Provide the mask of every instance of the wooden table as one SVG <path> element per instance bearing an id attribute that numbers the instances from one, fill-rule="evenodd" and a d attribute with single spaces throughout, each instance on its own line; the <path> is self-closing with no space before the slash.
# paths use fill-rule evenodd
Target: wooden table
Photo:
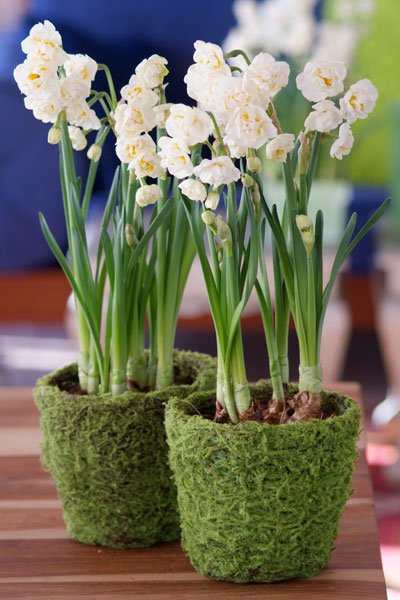
<path id="1" fill-rule="evenodd" d="M 235 598 L 247 599 L 324 600 L 336 599 L 347 600 L 379 600 L 387 597 L 380 559 L 378 539 L 371 486 L 363 450 L 357 465 L 354 481 L 355 493 L 348 502 L 345 508 L 335 549 L 327 569 L 314 578 L 263 585 L 259 584 L 248 585 L 224 583 L 208 580 L 195 572 L 177 542 L 146 549 L 125 551 L 86 546 L 69 539 L 63 523 L 55 486 L 50 476 L 42 470 L 39 461 L 40 430 L 38 424 L 38 413 L 33 403 L 30 388 L 2 388 L 0 392 L 0 599 L 31 599 L 50 600 L 87 598 L 166 600 L 219 600 Z M 360 399 L 359 384 L 345 383 L 332 386 Z"/>

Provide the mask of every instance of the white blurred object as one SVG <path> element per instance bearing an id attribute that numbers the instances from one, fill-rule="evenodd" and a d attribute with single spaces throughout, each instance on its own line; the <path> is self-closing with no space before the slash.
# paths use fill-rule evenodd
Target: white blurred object
<path id="1" fill-rule="evenodd" d="M 315 46 L 313 54 L 314 58 L 322 60 L 332 60 L 342 62 L 347 65 L 352 63 L 356 46 L 362 32 L 360 28 L 354 25 L 331 23 L 333 22 L 322 22 L 318 27 L 318 33 L 317 42 Z"/>

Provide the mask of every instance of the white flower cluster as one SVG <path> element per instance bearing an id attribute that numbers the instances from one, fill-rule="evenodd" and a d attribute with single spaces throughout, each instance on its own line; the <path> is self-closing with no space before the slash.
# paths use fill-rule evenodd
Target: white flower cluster
<path id="1" fill-rule="evenodd" d="M 213 208 L 219 203 L 215 193 L 211 191 L 208 198 L 204 183 L 216 188 L 235 182 L 240 178 L 240 170 L 234 165 L 233 158 L 239 158 L 248 155 L 250 150 L 258 149 L 277 135 L 277 129 L 267 111 L 274 96 L 288 83 L 289 67 L 287 63 L 275 60 L 272 56 L 266 53 L 259 53 L 247 68 L 237 76 L 233 76 L 229 65 L 225 62 L 222 49 L 218 45 L 201 41 L 194 43 L 194 64 L 190 66 L 184 80 L 187 85 L 187 94 L 197 102 L 197 107 L 193 108 L 182 104 L 172 105 L 165 125 L 168 136 L 162 137 L 159 141 L 161 164 L 172 175 L 180 179 L 194 176 L 198 179 L 187 179 L 179 185 L 182 192 L 192 200 L 206 199 L 206 206 Z M 193 166 L 190 155 L 193 147 L 202 143 L 208 143 L 211 135 L 215 137 L 213 148 L 217 150 L 210 159 L 203 159 L 198 166 Z M 228 154 L 221 154 L 220 135 Z M 215 119 L 215 124 L 209 114 Z"/>
<path id="2" fill-rule="evenodd" d="M 115 132 L 117 137 L 116 152 L 122 163 L 128 164 L 128 168 L 139 178 L 149 177 L 153 178 L 164 177 L 165 173 L 161 165 L 161 159 L 157 152 L 156 144 L 149 134 L 157 124 L 161 126 L 169 107 L 165 105 L 158 105 L 160 97 L 155 89 L 159 87 L 168 71 L 166 67 L 167 60 L 160 56 L 154 55 L 139 64 L 127 84 L 121 90 L 122 101 L 118 105 L 113 115 L 115 122 Z M 159 194 L 156 184 L 141 188 L 137 201 L 142 206 L 157 201 Z"/>
<path id="3" fill-rule="evenodd" d="M 365 25 L 374 12 L 375 0 L 336 0 L 331 3 L 335 14 L 333 21 L 322 18 L 319 22 L 315 17 L 316 0 L 235 0 L 233 8 L 237 24 L 228 34 L 224 42 L 224 51 L 227 53 L 237 48 L 242 48 L 250 57 L 261 50 L 269 52 L 276 56 L 284 55 L 290 58 L 311 56 L 320 59 L 341 61 L 348 65 L 352 62 L 357 43 L 368 31 Z"/>
<path id="4" fill-rule="evenodd" d="M 85 147 L 82 131 L 77 132 L 75 128 L 90 129 L 99 129 L 101 124 L 94 110 L 90 108 L 86 100 L 90 94 L 91 86 L 97 71 L 97 63 L 85 54 L 69 55 L 62 49 L 62 41 L 59 33 L 51 22 L 46 20 L 33 26 L 27 38 L 23 40 L 21 46 L 23 51 L 27 56 L 26 60 L 15 68 L 14 77 L 21 92 L 26 95 L 25 102 L 26 108 L 32 110 L 35 117 L 45 123 L 55 123 L 61 111 L 65 110 L 67 119 L 71 126 L 70 131 L 72 143 L 77 150 Z"/>
<path id="5" fill-rule="evenodd" d="M 377 89 L 369 79 L 364 79 L 350 86 L 349 90 L 339 99 L 339 109 L 333 101 L 328 99 L 342 93 L 344 89 L 344 79 L 346 75 L 346 68 L 342 63 L 319 60 L 315 59 L 307 63 L 302 73 L 297 76 L 296 81 L 297 86 L 308 100 L 315 102 L 312 107 L 312 111 L 307 117 L 304 124 L 307 129 L 323 133 L 327 133 L 335 129 L 345 120 L 348 121 L 339 128 L 339 137 L 333 144 L 330 151 L 331 156 L 340 159 L 350 153 L 354 140 L 350 125 L 358 119 L 365 119 L 374 108 L 378 95 Z"/>

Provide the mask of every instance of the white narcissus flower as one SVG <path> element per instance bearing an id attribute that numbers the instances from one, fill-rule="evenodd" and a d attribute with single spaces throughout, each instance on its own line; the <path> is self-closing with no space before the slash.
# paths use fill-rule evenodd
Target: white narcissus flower
<path id="1" fill-rule="evenodd" d="M 230 117 L 226 126 L 226 138 L 234 143 L 238 145 L 256 149 L 260 148 L 268 139 L 276 136 L 277 132 L 276 128 L 266 113 L 261 107 L 254 105 L 250 105 L 246 107 L 239 107 Z"/>
<path id="2" fill-rule="evenodd" d="M 313 109 L 304 122 L 305 127 L 310 130 L 315 130 L 324 133 L 328 132 L 336 128 L 343 120 L 342 112 L 338 109 L 332 101 L 328 100 L 324 100 L 317 103 L 312 106 Z"/>
<path id="3" fill-rule="evenodd" d="M 268 159 L 280 162 L 285 162 L 287 157 L 288 152 L 289 152 L 294 148 L 295 136 L 292 134 L 284 133 L 286 134 L 279 134 L 266 145 L 266 155 Z"/>
<path id="4" fill-rule="evenodd" d="M 193 174 L 193 167 L 186 144 L 180 140 L 164 136 L 158 140 L 159 149 L 159 154 L 161 158 L 161 167 L 168 169 L 169 173 L 179 179 L 183 179 L 189 177 Z"/>
<path id="5" fill-rule="evenodd" d="M 68 126 L 68 133 L 74 150 L 79 151 L 83 150 L 87 145 L 87 140 L 81 129 L 77 127 L 73 126 Z"/>
<path id="6" fill-rule="evenodd" d="M 60 80 L 59 80 L 61 91 L 61 95 L 64 106 L 68 106 L 75 103 L 80 101 L 84 101 L 90 94 L 90 81 L 86 82 L 82 80 L 78 75 L 73 74 Z"/>
<path id="7" fill-rule="evenodd" d="M 349 154 L 352 148 L 354 141 L 354 137 L 350 127 L 347 123 L 343 123 L 339 129 L 339 136 L 337 140 L 333 143 L 330 150 L 330 154 L 332 158 L 342 159 L 342 157 Z"/>
<path id="8" fill-rule="evenodd" d="M 289 64 L 283 61 L 276 61 L 273 56 L 265 52 L 261 52 L 255 57 L 247 68 L 244 73 L 244 80 L 253 82 L 257 87 L 261 95 L 266 103 L 278 93 L 281 89 L 287 85 L 289 78 L 290 69 Z"/>
<path id="9" fill-rule="evenodd" d="M 259 96 L 257 87 L 252 81 L 246 80 L 242 77 L 221 77 L 213 92 L 215 107 L 214 112 L 217 119 L 225 123 L 231 114 L 238 108 L 252 104 L 258 104 Z"/>
<path id="10" fill-rule="evenodd" d="M 196 167 L 194 169 L 194 174 L 203 182 L 217 187 L 221 185 L 226 185 L 236 181 L 240 178 L 240 170 L 235 167 L 230 157 L 223 155 L 224 156 L 214 157 L 211 159 L 203 159 L 201 163 Z"/>
<path id="11" fill-rule="evenodd" d="M 149 148 L 145 148 L 137 153 L 129 164 L 129 170 L 134 170 L 137 177 L 141 178 L 147 176 L 153 178 L 164 178 L 165 172 L 161 166 L 161 158 L 155 151 Z"/>
<path id="12" fill-rule="evenodd" d="M 165 103 L 155 106 L 154 106 L 153 110 L 156 123 L 156 125 L 160 128 L 166 129 L 165 128 L 166 124 L 166 120 L 168 119 L 170 113 L 170 109 L 172 105 L 172 103 Z"/>
<path id="13" fill-rule="evenodd" d="M 134 136 L 139 135 L 142 133 L 151 131 L 155 125 L 155 119 L 152 107 L 144 103 L 138 102 L 130 104 L 119 104 L 116 109 L 114 114 L 115 122 L 115 129 L 118 135 L 129 136 Z"/>
<path id="14" fill-rule="evenodd" d="M 33 114 L 35 118 L 45 123 L 55 123 L 62 109 L 62 105 L 59 96 L 55 95 L 51 97 L 43 99 L 34 94 L 28 96 L 23 100 L 26 108 L 33 111 Z"/>
<path id="15" fill-rule="evenodd" d="M 91 83 L 94 79 L 97 71 L 98 66 L 96 61 L 87 55 L 81 54 L 70 54 L 64 64 L 65 73 L 67 77 L 73 75 L 77 76 L 85 82 L 86 82 L 89 88 Z"/>
<path id="16" fill-rule="evenodd" d="M 97 116 L 94 110 L 90 108 L 85 100 L 83 100 L 67 105 L 66 110 L 66 115 L 67 119 L 70 124 L 75 126 L 80 127 L 85 130 L 91 129 L 96 130 L 100 129 L 101 125 L 100 121 Z"/>
<path id="17" fill-rule="evenodd" d="M 229 155 L 233 158 L 241 158 L 245 156 L 246 156 L 248 147 L 236 143 L 232 140 L 224 136 L 223 141 L 228 150 Z"/>
<path id="18" fill-rule="evenodd" d="M 363 79 L 350 86 L 344 97 L 339 101 L 343 116 L 348 122 L 350 124 L 354 123 L 357 119 L 365 119 L 375 106 L 378 95 L 378 92 L 376 88 L 369 79 Z"/>
<path id="19" fill-rule="evenodd" d="M 133 74 L 130 78 L 128 84 L 121 88 L 121 97 L 129 103 L 134 103 L 137 99 L 141 102 L 150 106 L 155 106 L 159 100 L 158 94 L 148 87 L 144 81 L 137 75 Z"/>
<path id="20" fill-rule="evenodd" d="M 199 201 L 203 202 L 207 196 L 207 191 L 205 187 L 201 182 L 191 178 L 190 179 L 186 179 L 180 183 L 178 187 L 180 188 L 181 192 L 191 200 L 195 201 Z"/>
<path id="21" fill-rule="evenodd" d="M 169 136 L 183 141 L 189 147 L 206 141 L 214 129 L 213 122 L 207 113 L 200 108 L 192 107 L 182 104 L 176 104 L 171 106 L 170 111 L 170 115 L 166 122 L 166 130 Z"/>
<path id="22" fill-rule="evenodd" d="M 55 88 L 59 89 L 59 82 L 56 69 L 54 65 L 42 62 L 40 63 L 34 60 L 26 59 L 23 63 L 19 64 L 14 70 L 14 78 L 21 92 L 26 95 L 32 94 L 40 91 L 42 96 L 46 94 L 46 87 L 47 89 L 47 94 L 51 93 Z"/>
<path id="23" fill-rule="evenodd" d="M 148 88 L 154 88 L 162 84 L 164 78 L 169 72 L 165 65 L 168 64 L 167 59 L 155 54 L 147 59 L 145 59 L 136 67 L 135 72 L 138 77 L 143 81 Z"/>
<path id="24" fill-rule="evenodd" d="M 215 112 L 218 110 L 218 100 L 217 96 L 219 87 L 225 85 L 228 78 L 232 79 L 231 73 L 229 70 L 229 75 L 223 74 L 219 72 L 209 71 L 200 68 L 200 70 L 196 64 L 190 66 L 187 73 L 184 78 L 184 81 L 187 85 L 187 92 L 188 96 L 196 100 L 203 109 Z"/>
<path id="25" fill-rule="evenodd" d="M 144 207 L 148 205 L 156 203 L 163 196 L 163 192 L 159 186 L 155 184 L 147 185 L 140 188 L 136 193 L 136 202 L 139 206 Z"/>
<path id="26" fill-rule="evenodd" d="M 198 40 L 194 44 L 195 51 L 193 57 L 196 64 L 203 69 L 225 75 L 230 75 L 231 73 L 229 65 L 225 62 L 222 48 L 215 44 Z"/>
<path id="27" fill-rule="evenodd" d="M 147 133 L 139 136 L 118 136 L 116 144 L 116 154 L 122 163 L 130 163 L 135 157 L 139 153 L 145 150 L 156 152 L 156 146 L 152 138 Z"/>
<path id="28" fill-rule="evenodd" d="M 343 63 L 337 62 L 319 60 L 315 59 L 307 63 L 303 71 L 296 78 L 296 83 L 297 87 L 308 100 L 316 102 L 335 96 L 343 91 L 344 87 L 343 80 L 345 79 L 347 70 Z"/>
<path id="29" fill-rule="evenodd" d="M 22 51 L 28 55 L 28 59 L 33 59 L 42 62 L 50 62 L 56 67 L 62 65 L 68 57 L 67 53 L 61 48 L 62 42 L 61 36 L 50 21 L 46 20 L 42 23 L 38 23 L 31 28 L 29 36 L 22 41 L 21 45 Z"/>

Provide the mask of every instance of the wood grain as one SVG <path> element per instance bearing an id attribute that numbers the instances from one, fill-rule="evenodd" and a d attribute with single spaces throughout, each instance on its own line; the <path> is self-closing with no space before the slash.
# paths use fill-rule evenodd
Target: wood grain
<path id="1" fill-rule="evenodd" d="M 165 544 L 146 549 L 125 551 L 83 545 L 68 538 L 62 519 L 60 505 L 53 480 L 42 468 L 32 445 L 32 439 L 39 439 L 39 415 L 32 401 L 31 390 L 24 388 L 10 390 L 0 387 L 0 427 L 5 436 L 0 436 L 0 599 L 39 600 L 89 599 L 198 600 L 263 599 L 314 600 L 378 600 L 386 598 L 385 586 L 382 572 L 372 493 L 367 464 L 363 452 L 358 462 L 353 484 L 355 491 L 345 508 L 333 554 L 327 569 L 312 579 L 297 580 L 265 585 L 258 584 L 248 585 L 224 583 L 206 579 L 194 571 L 178 543 Z M 360 399 L 359 385 L 350 383 L 329 386 Z"/>

